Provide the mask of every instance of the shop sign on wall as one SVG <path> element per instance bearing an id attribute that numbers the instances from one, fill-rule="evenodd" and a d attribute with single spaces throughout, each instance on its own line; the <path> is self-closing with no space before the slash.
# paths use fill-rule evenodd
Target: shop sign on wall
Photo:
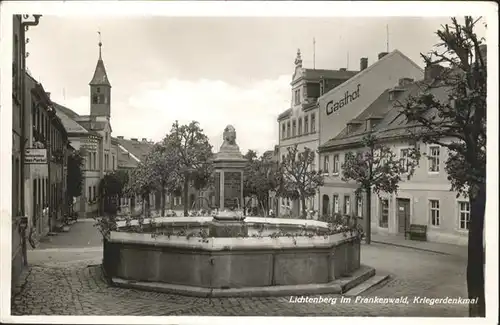
<path id="1" fill-rule="evenodd" d="M 25 164 L 47 164 L 47 149 L 33 148 L 27 148 L 25 154 Z"/>

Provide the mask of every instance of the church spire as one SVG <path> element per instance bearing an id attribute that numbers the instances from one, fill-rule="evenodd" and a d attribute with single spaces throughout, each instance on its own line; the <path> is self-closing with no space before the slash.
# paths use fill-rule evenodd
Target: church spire
<path id="1" fill-rule="evenodd" d="M 100 31 L 98 31 L 99 39 L 99 44 L 98 42 L 99 50 L 99 56 L 98 60 L 93 77 L 89 85 L 102 86 L 107 86 L 111 87 L 102 58 L 102 46 L 101 35 Z"/>

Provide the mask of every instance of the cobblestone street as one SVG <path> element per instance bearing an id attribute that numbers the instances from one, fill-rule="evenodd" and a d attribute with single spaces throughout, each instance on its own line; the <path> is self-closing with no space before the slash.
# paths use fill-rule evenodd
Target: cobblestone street
<path id="1" fill-rule="evenodd" d="M 467 316 L 468 305 L 426 305 L 413 303 L 413 296 L 436 298 L 450 297 L 451 298 L 466 297 L 465 276 L 466 261 L 463 257 L 440 254 L 374 243 L 362 246 L 362 263 L 376 268 L 378 274 L 391 274 L 389 282 L 369 290 L 362 296 L 392 297 L 409 296 L 410 304 L 367 304 L 355 303 L 317 304 L 295 303 L 289 302 L 290 297 L 246 298 L 198 298 L 111 287 L 105 282 L 100 267 L 102 252 L 98 247 L 78 247 L 32 251 L 29 255 L 36 258 L 29 269 L 21 292 L 12 299 L 12 315 L 146 315 L 159 316 L 163 315 L 262 316 L 426 316 L 441 317 L 445 316 L 456 317 Z M 336 297 L 333 295 L 323 295 L 322 297 Z"/>

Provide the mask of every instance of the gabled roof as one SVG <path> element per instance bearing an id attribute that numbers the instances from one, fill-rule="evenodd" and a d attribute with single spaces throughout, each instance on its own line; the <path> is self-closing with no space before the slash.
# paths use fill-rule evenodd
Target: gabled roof
<path id="1" fill-rule="evenodd" d="M 118 160 L 118 168 L 132 169 L 137 167 L 139 162 L 134 159 L 130 154 L 130 153 L 124 151 L 120 148 L 119 147 Z"/>
<path id="2" fill-rule="evenodd" d="M 66 107 L 57 103 L 53 102 L 54 106 L 56 107 L 57 111 L 61 111 L 62 112 L 67 116 L 70 118 L 74 119 L 80 117 L 77 113 Z"/>
<path id="3" fill-rule="evenodd" d="M 372 128 L 372 132 L 379 138 L 390 138 L 404 136 L 408 135 L 408 127 L 416 126 L 417 124 L 409 123 L 404 115 L 400 111 L 399 106 L 411 97 L 416 96 L 425 92 L 427 83 L 423 81 L 418 81 L 406 86 L 404 91 L 396 99 L 391 101 L 389 97 L 390 89 L 385 91 L 366 109 L 353 120 L 362 122 L 374 117 L 380 118 L 380 122 Z M 369 133 L 366 122 L 353 131 L 349 130 L 347 126 L 335 137 L 320 146 L 320 150 L 323 151 L 335 148 L 358 144 L 360 143 L 363 137 Z M 448 94 L 449 88 L 445 87 L 438 88 L 432 88 L 428 91 L 433 94 L 436 99 L 442 102 L 448 101 Z M 426 113 L 433 114 L 433 110 Z"/>
<path id="4" fill-rule="evenodd" d="M 323 97 L 328 96 L 331 92 L 335 91 L 336 88 L 351 81 L 352 80 L 361 78 L 364 75 L 368 73 L 376 67 L 381 62 L 388 60 L 392 57 L 399 55 L 417 68 L 423 71 L 423 69 L 401 52 L 396 49 L 391 52 L 378 60 L 369 66 L 365 69 L 354 75 L 351 77 L 356 77 L 354 78 L 350 78 L 344 81 L 343 83 L 323 94 L 320 98 Z"/>
<path id="5" fill-rule="evenodd" d="M 341 70 L 313 69 L 304 69 L 303 78 L 309 80 L 319 80 L 321 77 L 325 79 L 348 79 L 360 72 L 359 71 L 345 70 Z"/>
<path id="6" fill-rule="evenodd" d="M 133 160 L 137 162 L 142 161 L 152 149 L 155 144 L 147 141 L 134 140 L 115 138 L 113 136 L 112 141 L 116 141 L 121 151 L 130 154 Z"/>

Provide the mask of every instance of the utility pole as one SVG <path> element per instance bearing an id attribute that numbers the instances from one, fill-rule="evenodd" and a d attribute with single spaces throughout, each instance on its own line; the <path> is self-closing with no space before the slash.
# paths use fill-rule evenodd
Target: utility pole
<path id="1" fill-rule="evenodd" d="M 315 45 L 316 43 L 315 38 L 313 38 L 313 69 L 315 69 Z"/>

